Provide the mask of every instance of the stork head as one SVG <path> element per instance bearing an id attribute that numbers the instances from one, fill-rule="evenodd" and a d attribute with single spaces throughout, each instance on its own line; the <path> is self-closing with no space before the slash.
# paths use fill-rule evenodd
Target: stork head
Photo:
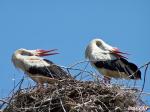
<path id="1" fill-rule="evenodd" d="M 21 48 L 21 49 L 16 50 L 15 54 L 19 54 L 25 56 L 41 56 L 39 57 L 52 55 L 59 54 L 56 52 L 52 52 L 57 50 L 58 49 L 47 50 L 39 49 L 33 50 L 29 50 Z"/>
<path id="2" fill-rule="evenodd" d="M 85 53 L 86 57 L 88 56 L 90 50 L 91 52 L 92 50 L 96 52 L 96 51 L 100 53 L 112 54 L 116 56 L 116 57 L 123 58 L 127 58 L 122 55 L 124 54 L 128 54 L 120 51 L 119 50 L 119 49 L 115 47 L 113 47 L 106 43 L 101 39 L 93 39 L 88 46 Z"/>
<path id="3" fill-rule="evenodd" d="M 101 39 L 93 39 L 91 42 L 91 44 L 93 44 L 101 50 L 104 51 L 110 51 L 114 49 L 114 48 L 106 43 Z"/>
<path id="4" fill-rule="evenodd" d="M 16 50 L 13 55 L 12 57 L 12 61 L 15 66 L 15 67 L 25 69 L 24 66 L 23 62 L 24 60 L 25 59 L 29 57 L 29 58 L 31 57 L 34 58 L 31 56 L 36 56 L 36 58 L 39 57 L 52 55 L 59 54 L 55 52 L 52 52 L 58 49 L 48 50 L 39 49 L 35 50 L 29 50 L 21 48 L 21 49 Z"/>

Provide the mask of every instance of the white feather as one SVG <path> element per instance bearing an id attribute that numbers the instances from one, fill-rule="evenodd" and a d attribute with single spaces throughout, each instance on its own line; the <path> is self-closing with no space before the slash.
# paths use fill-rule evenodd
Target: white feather
<path id="1" fill-rule="evenodd" d="M 110 49 L 111 51 L 113 47 L 111 47 L 111 46 L 107 44 L 103 41 L 100 39 L 94 39 L 94 41 L 93 39 L 87 47 L 85 53 L 85 57 L 89 59 L 91 61 L 100 61 L 113 60 L 117 58 L 115 56 L 111 54 Z M 100 44 L 99 46 L 97 45 Z"/>
<path id="2" fill-rule="evenodd" d="M 32 50 L 18 49 L 20 50 L 18 50 L 13 54 L 12 59 L 13 62 L 15 66 L 16 67 L 23 70 L 25 73 L 30 67 L 35 66 L 40 67 L 49 66 L 49 65 L 45 60 L 44 62 L 43 58 L 39 57 L 34 55 L 34 51 Z M 30 54 L 28 53 L 33 53 L 33 56 L 29 56 L 26 54 Z"/>

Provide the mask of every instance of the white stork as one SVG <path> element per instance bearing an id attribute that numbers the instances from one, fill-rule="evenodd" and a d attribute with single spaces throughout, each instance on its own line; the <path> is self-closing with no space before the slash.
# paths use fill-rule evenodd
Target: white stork
<path id="1" fill-rule="evenodd" d="M 126 57 L 123 56 L 123 54 L 128 54 L 126 53 L 120 52 L 118 48 L 113 47 L 104 42 L 103 40 L 99 39 L 93 39 L 89 44 L 86 49 L 85 53 L 85 57 L 88 58 L 92 66 L 94 66 L 103 76 L 104 74 L 104 79 L 105 83 L 110 83 L 110 81 L 112 77 L 115 78 L 133 79 L 135 80 L 137 79 L 141 79 L 141 73 L 137 66 L 134 64 L 126 60 Z"/>
<path id="2" fill-rule="evenodd" d="M 15 51 L 12 57 L 12 61 L 15 67 L 16 67 L 24 71 L 24 73 L 28 75 L 30 78 L 36 82 L 41 85 L 45 83 L 53 83 L 57 81 L 62 79 L 72 77 L 66 73 L 63 69 L 56 65 L 52 62 L 46 59 L 42 58 L 42 56 L 45 56 L 59 54 L 52 51 L 54 51 L 57 49 L 49 50 L 43 50 L 39 49 L 35 50 L 19 49 Z"/>

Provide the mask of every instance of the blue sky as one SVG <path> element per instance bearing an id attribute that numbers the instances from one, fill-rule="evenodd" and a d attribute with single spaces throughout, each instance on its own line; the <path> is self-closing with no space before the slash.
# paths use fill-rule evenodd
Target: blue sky
<path id="1" fill-rule="evenodd" d="M 60 65 L 67 66 L 71 64 L 84 59 L 84 51 L 86 46 L 92 38 L 100 38 L 102 39 L 111 45 L 119 48 L 123 51 L 129 53 L 129 60 L 135 63 L 140 66 L 146 62 L 150 60 L 150 1 L 148 0 L 82 0 L 18 0 L 0 0 L 0 36 L 1 40 L 0 49 L 1 53 L 0 54 L 0 74 L 1 72 L 0 87 L 1 93 L 0 97 L 6 96 L 13 87 L 13 83 L 12 78 L 16 77 L 16 82 L 20 80 L 24 74 L 21 72 L 15 69 L 11 62 L 11 57 L 13 52 L 17 49 L 22 48 L 31 49 L 35 49 L 39 48 L 46 49 L 58 48 L 60 53 L 61 54 L 47 58 L 51 60 Z M 147 78 L 144 91 L 146 92 L 150 92 L 150 80 L 150 67 L 147 74 Z M 138 82 L 141 87 L 143 80 L 139 81 Z"/>

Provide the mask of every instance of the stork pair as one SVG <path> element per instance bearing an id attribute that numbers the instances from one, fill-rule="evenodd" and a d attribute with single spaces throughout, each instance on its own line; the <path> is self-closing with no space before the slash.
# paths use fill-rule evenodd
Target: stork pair
<path id="1" fill-rule="evenodd" d="M 128 60 L 122 55 L 127 53 L 120 52 L 118 49 L 111 46 L 105 43 L 103 40 L 99 39 L 93 39 L 89 44 L 86 49 L 85 54 L 86 58 L 88 58 L 92 66 L 94 66 L 103 76 L 104 74 L 104 81 L 110 83 L 110 79 L 113 77 L 114 78 L 136 79 L 141 79 L 141 73 L 137 66 L 134 64 L 127 61 Z M 16 67 L 24 71 L 24 73 L 28 75 L 33 80 L 39 84 L 48 83 L 54 83 L 54 82 L 68 78 L 72 78 L 71 76 L 67 74 L 67 72 L 63 70 L 63 69 L 52 62 L 48 60 L 43 58 L 43 56 L 46 56 L 58 54 L 59 53 L 53 52 L 57 50 L 56 49 L 52 50 L 42 50 L 40 49 L 36 50 L 32 50 L 20 49 L 15 51 L 12 57 L 12 61 L 15 66 Z"/>

